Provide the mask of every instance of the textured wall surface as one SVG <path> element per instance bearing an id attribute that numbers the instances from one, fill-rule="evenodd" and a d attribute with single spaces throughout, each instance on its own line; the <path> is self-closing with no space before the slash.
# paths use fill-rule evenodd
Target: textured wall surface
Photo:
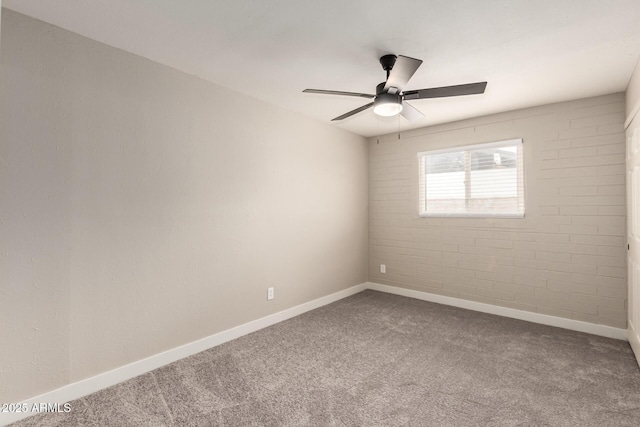
<path id="1" fill-rule="evenodd" d="M 623 93 L 538 107 L 421 129 L 415 131 L 370 140 L 369 202 L 370 206 L 369 257 L 369 281 L 502 306 L 622 328 L 626 328 L 625 148 L 624 124 L 625 99 Z M 418 164 L 416 153 L 428 150 L 510 139 L 523 138 L 525 185 L 525 219 L 418 218 Z M 387 274 L 380 274 L 380 264 L 386 264 Z"/>
<path id="2" fill-rule="evenodd" d="M 3 342 L 0 358 L 0 402 L 17 401 L 184 344 L 246 322 L 367 281 L 367 144 L 365 139 L 285 111 L 177 71 L 3 9 L 0 116 L 0 330 Z M 266 301 L 266 286 L 275 286 L 276 299 Z"/>

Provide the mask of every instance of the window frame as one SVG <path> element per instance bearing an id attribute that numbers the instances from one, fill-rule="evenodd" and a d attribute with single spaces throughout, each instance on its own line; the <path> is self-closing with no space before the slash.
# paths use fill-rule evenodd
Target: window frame
<path id="1" fill-rule="evenodd" d="M 512 218 L 519 219 L 524 218 L 526 209 L 525 202 L 524 167 L 523 141 L 521 137 L 512 139 L 479 144 L 459 146 L 449 148 L 424 151 L 417 153 L 419 170 L 419 176 L 418 213 L 421 218 L 447 217 L 456 218 Z M 518 205 L 522 204 L 522 212 L 507 212 L 503 213 L 495 212 L 427 212 L 426 183 L 425 159 L 433 155 L 457 152 L 461 152 L 465 153 L 465 174 L 470 172 L 466 170 L 471 166 L 467 159 L 473 150 L 482 149 L 508 147 L 517 146 L 516 172 L 517 180 L 516 186 L 523 190 L 517 194 L 519 200 Z M 471 200 L 469 195 L 470 187 L 465 180 L 465 200 Z"/>

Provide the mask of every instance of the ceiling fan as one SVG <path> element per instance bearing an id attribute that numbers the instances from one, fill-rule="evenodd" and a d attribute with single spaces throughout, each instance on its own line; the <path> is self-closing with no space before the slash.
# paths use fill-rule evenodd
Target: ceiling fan
<path id="1" fill-rule="evenodd" d="M 360 97 L 374 100 L 370 103 L 355 109 L 333 119 L 332 121 L 342 120 L 373 107 L 374 113 L 381 116 L 393 116 L 399 114 L 411 121 L 424 117 L 422 113 L 405 100 L 424 99 L 479 94 L 484 93 L 487 82 L 481 82 L 450 86 L 404 91 L 405 86 L 423 62 L 422 60 L 390 54 L 381 57 L 380 62 L 387 75 L 386 81 L 376 85 L 376 95 L 360 93 L 313 89 L 306 89 L 302 92 L 310 93 Z"/>

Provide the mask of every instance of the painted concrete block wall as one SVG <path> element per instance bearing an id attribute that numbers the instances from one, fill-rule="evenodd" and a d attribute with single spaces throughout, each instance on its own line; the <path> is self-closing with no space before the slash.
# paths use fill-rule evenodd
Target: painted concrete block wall
<path id="1" fill-rule="evenodd" d="M 2 15 L 0 166 L 0 402 L 15 402 L 367 281 L 367 141 L 363 138 L 283 110 L 169 68 L 4 9 Z M 275 286 L 276 299 L 266 302 L 266 287 Z"/>
<path id="2" fill-rule="evenodd" d="M 605 96 L 520 110 L 405 132 L 401 136 L 389 135 L 369 140 L 369 280 L 373 282 L 621 328 L 626 328 L 625 147 L 624 122 L 625 100 L 624 93 Z M 508 139 L 523 138 L 525 173 L 525 219 L 454 218 L 418 218 L 418 152 Z M 429 105 L 426 101 L 420 108 L 428 114 Z M 380 273 L 380 264 L 386 264 L 386 274 Z"/>

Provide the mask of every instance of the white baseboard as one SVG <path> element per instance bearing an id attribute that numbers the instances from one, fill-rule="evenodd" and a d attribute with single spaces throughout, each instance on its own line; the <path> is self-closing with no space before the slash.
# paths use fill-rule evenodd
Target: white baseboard
<path id="1" fill-rule="evenodd" d="M 631 346 L 637 361 L 640 366 L 640 335 L 638 335 L 638 331 L 635 330 L 634 326 L 630 321 L 628 324 L 627 337 Z"/>
<path id="2" fill-rule="evenodd" d="M 424 292 L 369 282 L 366 288 L 374 290 L 418 299 L 462 308 L 537 323 L 591 334 L 600 336 L 622 340 L 627 340 L 627 330 L 613 327 L 547 315 L 477 302 L 473 301 L 450 297 Z"/>
<path id="3" fill-rule="evenodd" d="M 75 400 L 192 355 L 315 309 L 342 299 L 368 289 L 462 308 L 507 317 L 623 340 L 627 340 L 627 330 L 525 311 L 492 305 L 397 287 L 368 282 L 314 300 L 215 334 L 92 377 L 67 385 L 19 403 L 31 409 L 34 404 L 48 403 L 61 404 Z M 36 414 L 30 412 L 21 413 L 0 413 L 0 427 Z M 636 355 L 640 355 L 640 341 L 634 330 L 629 336 Z"/>
<path id="4" fill-rule="evenodd" d="M 86 396 L 95 392 L 151 371 L 158 368 L 248 334 L 342 299 L 360 292 L 366 289 L 368 284 L 364 283 L 296 306 L 241 325 L 175 348 L 109 371 L 68 385 L 29 399 L 19 403 L 27 408 L 32 408 L 34 404 L 47 403 L 61 404 Z M 4 426 L 36 414 L 37 412 L 26 412 L 19 413 L 14 412 L 10 413 L 0 413 L 0 426 Z"/>

